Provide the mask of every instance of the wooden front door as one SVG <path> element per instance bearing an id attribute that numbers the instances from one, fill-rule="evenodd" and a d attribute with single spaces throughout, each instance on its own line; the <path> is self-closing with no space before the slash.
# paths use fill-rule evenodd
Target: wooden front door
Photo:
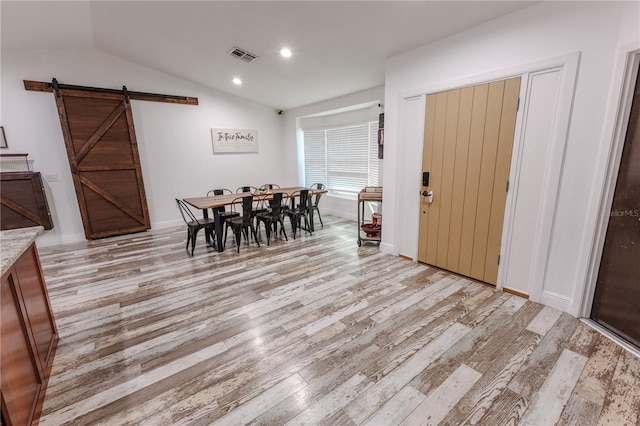
<path id="1" fill-rule="evenodd" d="M 81 214 L 86 238 L 92 239 L 143 231 L 150 228 L 150 223 L 129 99 L 122 93 L 101 93 L 92 91 L 61 89 L 56 94 L 56 100 L 69 161 Z"/>
<path id="2" fill-rule="evenodd" d="M 640 73 L 636 84 L 627 132 L 625 140 L 611 208 L 591 314 L 592 319 L 619 335 L 640 347 L 640 170 L 640 95 Z"/>
<path id="3" fill-rule="evenodd" d="M 418 260 L 469 277 L 496 285 L 508 178 L 509 174 L 520 84 L 520 78 L 505 80 L 429 95 L 426 100 L 423 163 L 423 171 L 429 173 L 428 185 L 423 186 L 423 193 L 421 197 Z M 433 193 L 432 202 L 426 194 L 427 190 Z"/>

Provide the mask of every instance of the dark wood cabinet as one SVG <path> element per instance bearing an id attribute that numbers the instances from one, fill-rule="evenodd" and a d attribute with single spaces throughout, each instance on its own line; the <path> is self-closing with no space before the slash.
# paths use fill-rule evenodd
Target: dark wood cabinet
<path id="1" fill-rule="evenodd" d="M 9 425 L 28 425 L 37 420 L 39 417 L 58 339 L 56 326 L 51 310 L 47 291 L 42 275 L 41 268 L 35 245 L 31 245 L 2 276 L 1 287 L 0 315 L 1 317 L 0 356 L 2 360 L 0 381 L 3 421 Z"/>
<path id="2" fill-rule="evenodd" d="M 0 195 L 0 229 L 5 230 L 37 226 L 43 226 L 45 230 L 53 229 L 53 225 L 40 173 L 36 172 L 24 171 L 26 172 L 6 172 L 0 173 L 0 177 L 2 188 L 2 192 Z"/>

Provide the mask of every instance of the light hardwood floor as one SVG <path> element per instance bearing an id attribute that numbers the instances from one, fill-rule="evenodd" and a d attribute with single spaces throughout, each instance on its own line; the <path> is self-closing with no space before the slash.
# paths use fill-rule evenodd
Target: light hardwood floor
<path id="1" fill-rule="evenodd" d="M 181 227 L 39 250 L 60 335 L 60 340 L 43 409 L 42 425 L 85 424 L 195 425 L 286 424 L 347 425 L 507 424 L 636 425 L 640 423 L 640 360 L 573 317 L 550 308 L 426 266 L 381 253 L 376 245 L 356 246 L 356 223 L 326 216 L 324 229 L 288 242 L 278 238 L 268 247 L 243 244 L 240 252 L 215 253 L 204 246 L 204 235 L 199 235 L 194 258 L 185 253 L 186 230 Z"/>

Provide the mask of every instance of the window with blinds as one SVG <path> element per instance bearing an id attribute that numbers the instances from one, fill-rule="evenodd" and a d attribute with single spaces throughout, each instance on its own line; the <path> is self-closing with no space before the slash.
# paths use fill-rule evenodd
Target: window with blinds
<path id="1" fill-rule="evenodd" d="M 326 139 L 324 130 L 316 130 L 312 131 L 303 131 L 304 144 L 305 186 L 309 186 L 315 183 L 327 183 L 326 168 Z"/>
<path id="2" fill-rule="evenodd" d="M 328 188 L 334 191 L 351 192 L 358 192 L 366 186 L 374 186 L 378 185 L 377 131 L 378 127 L 378 121 L 373 121 L 354 125 L 336 128 L 303 131 L 305 168 L 305 186 L 320 182 L 326 184 Z"/>

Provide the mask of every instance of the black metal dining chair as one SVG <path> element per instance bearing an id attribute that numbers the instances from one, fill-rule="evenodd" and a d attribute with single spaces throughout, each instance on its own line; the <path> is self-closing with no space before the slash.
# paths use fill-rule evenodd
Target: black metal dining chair
<path id="1" fill-rule="evenodd" d="M 258 196 L 264 193 L 260 191 L 259 188 L 252 186 L 242 186 L 236 189 L 236 194 L 245 193 L 250 193 L 254 195 L 254 196 Z M 255 219 L 256 215 L 267 210 L 261 207 L 259 202 L 256 202 L 252 210 L 252 220 Z"/>
<path id="2" fill-rule="evenodd" d="M 280 189 L 280 186 L 277 184 L 270 183 L 262 185 L 258 189 L 258 193 L 260 194 L 273 193 L 273 189 L 274 190 Z M 269 201 L 269 206 L 271 203 L 271 201 Z M 265 211 L 264 209 L 261 211 Z"/>
<path id="3" fill-rule="evenodd" d="M 305 230 L 312 236 L 312 231 L 309 225 L 309 198 L 308 189 L 294 191 L 290 195 L 290 201 L 289 208 L 284 211 L 284 214 L 290 218 L 293 236 L 295 240 L 297 229 Z M 303 217 L 305 222 L 305 226 L 303 229 L 301 225 Z"/>
<path id="4" fill-rule="evenodd" d="M 321 226 L 323 229 L 323 224 L 320 212 L 318 206 L 322 194 L 316 194 L 312 196 L 311 209 L 312 209 L 316 212 L 317 212 L 319 220 L 320 220 Z M 323 183 L 315 183 L 310 186 L 311 190 L 315 189 L 319 190 L 323 190 L 325 186 Z"/>
<path id="5" fill-rule="evenodd" d="M 277 235 L 277 224 L 279 223 L 281 228 L 281 232 L 284 233 L 285 239 L 288 241 L 282 218 L 283 218 L 283 212 L 282 205 L 283 193 L 277 192 L 272 195 L 272 200 L 269 200 L 270 206 L 269 208 L 264 207 L 265 211 L 257 213 L 256 217 L 258 234 L 260 234 L 260 223 L 264 223 L 267 239 L 267 245 L 270 245 L 271 232 L 273 229 L 274 235 Z"/>
<path id="6" fill-rule="evenodd" d="M 253 222 L 252 212 L 253 208 L 253 196 L 251 195 L 250 195 L 234 199 L 231 208 L 235 212 L 236 206 L 241 205 L 242 207 L 242 214 L 235 217 L 229 218 L 226 222 L 224 241 L 225 249 L 228 233 L 228 229 L 231 228 L 234 234 L 238 253 L 240 249 L 240 245 L 243 233 L 248 237 L 249 229 L 259 248 L 260 246 L 257 235 Z"/>
<path id="7" fill-rule="evenodd" d="M 236 189 L 236 193 L 243 193 L 247 192 L 255 195 L 256 194 L 258 193 L 258 188 L 253 186 L 241 186 Z"/>
<path id="8" fill-rule="evenodd" d="M 175 198 L 177 205 L 182 217 L 188 228 L 186 248 L 187 252 L 189 252 L 189 245 L 191 242 L 191 256 L 194 256 L 195 243 L 196 237 L 200 229 L 204 229 L 208 240 L 213 242 L 214 232 L 214 220 L 210 218 L 205 218 L 197 219 L 184 201 Z"/>
<path id="9" fill-rule="evenodd" d="M 229 211 L 226 210 L 225 206 L 217 207 L 218 214 L 221 220 L 225 221 L 229 218 L 239 216 L 239 212 Z M 216 189 L 208 191 L 207 196 L 216 195 L 230 195 L 235 194 L 231 190 L 227 189 Z"/>
<path id="10" fill-rule="evenodd" d="M 260 189 L 264 189 L 270 191 L 274 189 L 280 189 L 280 186 L 276 184 L 270 183 L 269 183 L 261 186 Z"/>

